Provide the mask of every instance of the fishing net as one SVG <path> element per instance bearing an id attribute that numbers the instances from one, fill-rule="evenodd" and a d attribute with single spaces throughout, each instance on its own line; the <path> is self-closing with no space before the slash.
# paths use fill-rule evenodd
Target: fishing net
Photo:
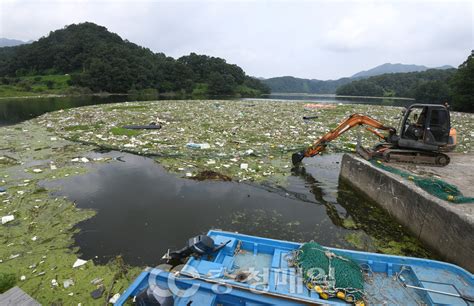
<path id="1" fill-rule="evenodd" d="M 364 294 L 364 280 L 362 271 L 358 264 L 354 261 L 329 250 L 314 242 L 310 242 L 302 245 L 296 252 L 293 259 L 293 264 L 302 270 L 304 282 L 308 289 L 316 291 L 322 298 L 327 299 L 333 297 L 337 297 L 351 303 L 362 302 Z"/>
<path id="2" fill-rule="evenodd" d="M 414 182 L 418 186 L 427 192 L 441 199 L 449 201 L 455 203 L 474 203 L 474 197 L 465 197 L 459 190 L 456 186 L 448 183 L 442 180 L 435 178 L 416 176 L 404 171 L 386 165 L 379 161 L 372 160 L 371 163 L 379 168 L 384 170 L 401 176 Z"/>

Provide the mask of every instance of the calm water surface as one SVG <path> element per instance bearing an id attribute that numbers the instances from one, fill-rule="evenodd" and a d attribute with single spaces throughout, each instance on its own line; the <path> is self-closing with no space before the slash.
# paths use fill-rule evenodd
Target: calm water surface
<path id="1" fill-rule="evenodd" d="M 89 105 L 110 103 L 123 102 L 127 101 L 128 97 L 125 95 L 110 95 L 108 96 L 86 96 L 64 97 L 36 98 L 5 98 L 0 99 L 0 126 L 15 124 L 27 120 L 37 117 L 47 112 Z"/>
<path id="2" fill-rule="evenodd" d="M 368 201 L 349 189 L 344 189 L 338 182 L 340 154 L 326 155 L 307 160 L 305 171 L 296 172 L 290 177 L 288 186 L 283 189 L 242 183 L 209 181 L 199 182 L 168 173 L 152 159 L 123 153 L 112 152 L 107 155 L 122 156 L 124 162 L 116 161 L 98 165 L 87 174 L 46 184 L 48 188 L 60 187 L 56 195 L 66 196 L 81 208 L 89 208 L 98 211 L 96 216 L 79 224 L 80 232 L 74 237 L 83 257 L 89 259 L 97 257 L 96 261 L 103 263 L 121 253 L 126 262 L 133 265 L 156 265 L 167 250 L 181 248 L 189 238 L 214 228 L 286 240 L 301 241 L 314 240 L 328 246 L 354 248 L 345 239 L 346 235 L 358 231 L 342 227 L 343 221 L 349 217 L 357 221 L 365 235 L 381 235 L 376 231 L 387 228 L 391 221 L 388 217 L 376 222 L 366 218 L 370 212 L 360 210 Z M 395 225 L 396 229 L 388 239 L 398 239 L 405 234 Z"/>
<path id="3" fill-rule="evenodd" d="M 298 175 L 292 176 L 288 190 L 280 190 L 242 183 L 209 181 L 200 182 L 179 177 L 166 171 L 152 159 L 129 154 L 113 153 L 126 162 L 115 161 L 99 165 L 87 174 L 47 184 L 46 187 L 61 187 L 57 195 L 66 196 L 81 208 L 97 209 L 98 215 L 79 224 L 80 232 L 75 238 L 84 256 L 89 259 L 99 255 L 99 261 L 104 262 L 120 253 L 128 263 L 139 265 L 155 265 L 168 248 L 174 249 L 182 247 L 188 238 L 215 228 L 276 238 L 302 241 L 314 239 L 328 245 L 348 246 L 342 236 L 348 231 L 334 225 L 326 213 L 326 207 L 317 201 L 308 186 L 308 182 Z M 337 171 L 320 174 L 327 180 L 323 183 L 325 196 L 336 201 L 337 185 Z M 324 159 L 337 170 L 340 156 Z"/>

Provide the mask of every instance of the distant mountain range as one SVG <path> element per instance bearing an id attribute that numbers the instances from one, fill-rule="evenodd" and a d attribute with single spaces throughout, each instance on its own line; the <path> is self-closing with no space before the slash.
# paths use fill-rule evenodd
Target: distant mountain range
<path id="1" fill-rule="evenodd" d="M 455 68 L 448 65 L 434 68 L 430 68 L 422 65 L 407 65 L 398 63 L 396 64 L 386 63 L 368 70 L 359 72 L 350 77 L 346 77 L 335 80 L 322 80 L 297 78 L 290 76 L 277 77 L 266 79 L 261 79 L 263 83 L 270 87 L 272 92 L 293 93 L 305 93 L 328 94 L 334 94 L 338 87 L 348 84 L 355 80 L 364 79 L 369 77 L 391 73 L 398 73 L 419 72 L 426 71 L 430 69 L 438 69 L 442 70 Z"/>
<path id="2" fill-rule="evenodd" d="M 399 73 L 418 72 L 425 71 L 431 69 L 440 69 L 442 70 L 455 68 L 451 66 L 446 65 L 439 67 L 431 68 L 421 65 L 408 65 L 397 63 L 398 64 L 386 63 L 381 65 L 380 65 L 368 70 L 359 72 L 351 76 L 351 78 L 362 78 L 380 75 L 388 73 Z"/>
<path id="3" fill-rule="evenodd" d="M 9 47 L 16 46 L 24 44 L 27 44 L 32 42 L 31 40 L 27 42 L 22 41 L 20 40 L 4 38 L 0 38 L 0 47 Z"/>

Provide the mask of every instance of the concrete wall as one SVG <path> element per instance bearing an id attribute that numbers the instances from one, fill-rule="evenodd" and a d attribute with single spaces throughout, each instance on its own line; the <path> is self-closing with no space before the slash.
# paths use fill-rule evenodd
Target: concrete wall
<path id="1" fill-rule="evenodd" d="M 446 261 L 451 262 L 463 267 L 471 272 L 474 272 L 474 216 L 468 213 L 456 204 L 450 203 L 432 196 L 417 186 L 412 182 L 399 176 L 377 168 L 362 158 L 352 155 L 345 154 L 342 159 L 341 172 L 341 177 L 346 180 L 353 186 L 363 192 L 376 202 L 398 221 L 407 228 L 427 246 L 441 255 Z"/>

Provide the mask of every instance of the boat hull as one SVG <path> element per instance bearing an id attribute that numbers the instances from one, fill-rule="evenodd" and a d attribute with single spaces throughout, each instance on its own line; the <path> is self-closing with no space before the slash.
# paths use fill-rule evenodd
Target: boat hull
<path id="1" fill-rule="evenodd" d="M 216 245 L 230 241 L 227 245 L 211 257 L 201 258 L 191 257 L 184 266 L 175 268 L 174 272 L 168 272 L 169 267 L 147 268 L 124 293 L 115 305 L 122 305 L 128 299 L 138 295 L 152 297 L 159 300 L 162 305 L 200 305 L 217 305 L 221 304 L 244 305 L 261 304 L 265 305 L 326 304 L 335 305 L 346 304 L 343 300 L 332 298 L 327 300 L 321 299 L 316 292 L 307 288 L 301 275 L 297 269 L 288 265 L 288 259 L 294 251 L 300 247 L 301 243 L 284 241 L 215 230 L 211 230 L 207 234 L 215 241 Z M 368 304 L 433 304 L 469 305 L 468 301 L 455 295 L 469 297 L 474 295 L 474 275 L 456 265 L 432 260 L 331 248 L 326 248 L 355 261 L 367 272 L 364 288 Z M 409 285 L 451 294 L 449 295 L 404 287 L 404 283 Z M 138 299 L 138 305 L 147 305 L 146 299 Z M 236 278 L 240 275 L 247 275 L 245 282 Z"/>

